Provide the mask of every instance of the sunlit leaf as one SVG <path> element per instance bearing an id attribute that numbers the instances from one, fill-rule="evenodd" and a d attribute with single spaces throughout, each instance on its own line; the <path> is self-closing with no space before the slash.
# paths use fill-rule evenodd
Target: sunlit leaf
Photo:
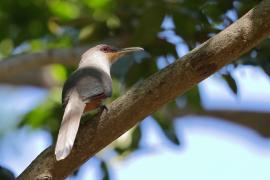
<path id="1" fill-rule="evenodd" d="M 51 70 L 53 78 L 58 81 L 62 84 L 64 83 L 64 82 L 67 78 L 67 71 L 65 67 L 63 65 L 59 64 L 55 64 L 51 66 Z"/>
<path id="2" fill-rule="evenodd" d="M 49 20 L 48 23 L 48 27 L 51 32 L 55 34 L 60 34 L 58 33 L 62 30 L 61 29 L 60 25 L 56 23 L 56 20 L 55 22 L 53 18 Z"/>
<path id="3" fill-rule="evenodd" d="M 79 39 L 82 40 L 83 40 L 89 37 L 93 33 L 94 29 L 93 25 L 88 25 L 83 28 L 81 30 L 79 34 Z"/>
<path id="4" fill-rule="evenodd" d="M 79 16 L 80 12 L 80 11 L 77 5 L 70 2 L 66 1 L 51 0 L 53 1 L 49 1 L 49 7 L 52 12 L 57 16 L 65 20 L 73 19 Z"/>
<path id="5" fill-rule="evenodd" d="M 111 0 L 83 0 L 84 3 L 86 3 L 86 5 L 94 9 L 99 9 L 103 8 L 109 4 Z"/>
<path id="6" fill-rule="evenodd" d="M 107 21 L 107 26 L 111 29 L 118 28 L 120 25 L 120 19 L 116 16 L 112 16 L 108 18 Z"/>
<path id="7" fill-rule="evenodd" d="M 29 43 L 31 47 L 30 52 L 37 52 L 43 50 L 46 46 L 43 41 L 39 39 L 35 39 L 29 42 Z"/>
<path id="8" fill-rule="evenodd" d="M 13 41 L 10 39 L 9 38 L 2 40 L 0 43 L 0 55 L 1 53 L 3 57 L 4 55 L 4 57 L 10 55 L 13 49 Z"/>

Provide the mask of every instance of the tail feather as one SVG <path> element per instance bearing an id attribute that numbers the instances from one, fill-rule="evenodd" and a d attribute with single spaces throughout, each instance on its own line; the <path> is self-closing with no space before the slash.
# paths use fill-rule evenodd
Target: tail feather
<path id="1" fill-rule="evenodd" d="M 65 109 L 64 115 L 62 120 L 61 125 L 59 132 L 55 149 L 56 160 L 58 161 L 63 159 L 67 157 L 69 154 L 73 146 L 80 122 L 80 119 L 83 113 L 85 107 L 85 103 L 83 103 L 78 94 L 75 90 L 70 96 L 68 103 Z"/>

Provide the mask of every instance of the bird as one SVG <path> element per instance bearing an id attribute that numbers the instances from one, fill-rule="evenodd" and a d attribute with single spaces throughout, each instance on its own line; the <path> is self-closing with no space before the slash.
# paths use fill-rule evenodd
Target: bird
<path id="1" fill-rule="evenodd" d="M 64 108 L 64 113 L 60 127 L 57 139 L 55 148 L 55 152 L 56 160 L 59 161 L 65 159 L 70 153 L 72 149 L 76 136 L 79 126 L 81 117 L 83 114 L 99 108 L 103 109 L 107 107 L 102 104 L 102 101 L 112 95 L 112 79 L 110 73 L 110 69 L 111 65 L 117 61 L 121 57 L 129 53 L 139 51 L 143 51 L 144 49 L 140 47 L 134 47 L 124 48 L 120 49 L 106 44 L 100 44 L 89 49 L 82 55 L 78 67 L 69 77 L 65 82 L 62 91 L 62 104 Z"/>

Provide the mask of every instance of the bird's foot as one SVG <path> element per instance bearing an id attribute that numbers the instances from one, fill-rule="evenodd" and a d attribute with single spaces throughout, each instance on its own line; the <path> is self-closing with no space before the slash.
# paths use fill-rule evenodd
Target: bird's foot
<path id="1" fill-rule="evenodd" d="M 106 105 L 101 105 L 99 106 L 100 112 L 103 112 L 105 110 L 107 113 L 108 109 Z"/>

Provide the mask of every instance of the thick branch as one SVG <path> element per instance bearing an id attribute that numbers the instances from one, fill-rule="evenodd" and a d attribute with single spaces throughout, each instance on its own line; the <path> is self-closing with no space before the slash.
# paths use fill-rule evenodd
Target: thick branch
<path id="1" fill-rule="evenodd" d="M 27 70 L 30 70 L 39 68 L 45 65 L 51 64 L 52 63 L 56 63 L 68 65 L 74 65 L 78 63 L 80 59 L 81 54 L 88 49 L 85 47 L 77 47 L 79 48 L 67 49 L 52 49 L 45 52 L 41 52 L 32 54 L 27 54 L 16 56 L 11 57 L 0 62 L 0 80 L 9 78 L 13 76 L 21 73 Z"/>
<path id="2" fill-rule="evenodd" d="M 59 81 L 58 83 L 53 77 L 50 66 L 44 66 L 40 68 L 31 69 L 33 70 L 25 71 L 23 72 L 18 75 L 9 77 L 0 77 L 0 80 L 1 84 L 20 85 L 28 85 L 45 88 L 50 88 L 59 85 Z"/>
<path id="3" fill-rule="evenodd" d="M 258 6 L 250 11 L 243 17 L 226 29 L 198 47 L 179 60 L 130 89 L 126 94 L 114 101 L 109 107 L 108 112 L 105 112 L 81 126 L 76 139 L 75 145 L 71 153 L 65 160 L 57 162 L 54 155 L 54 146 L 50 147 L 40 154 L 22 174 L 17 179 L 41 179 L 47 177 L 47 179 L 64 179 L 88 159 L 117 138 L 163 105 L 180 95 L 202 80 L 206 78 L 218 70 L 255 46 L 270 34 L 270 1 L 266 0 L 261 2 Z"/>

